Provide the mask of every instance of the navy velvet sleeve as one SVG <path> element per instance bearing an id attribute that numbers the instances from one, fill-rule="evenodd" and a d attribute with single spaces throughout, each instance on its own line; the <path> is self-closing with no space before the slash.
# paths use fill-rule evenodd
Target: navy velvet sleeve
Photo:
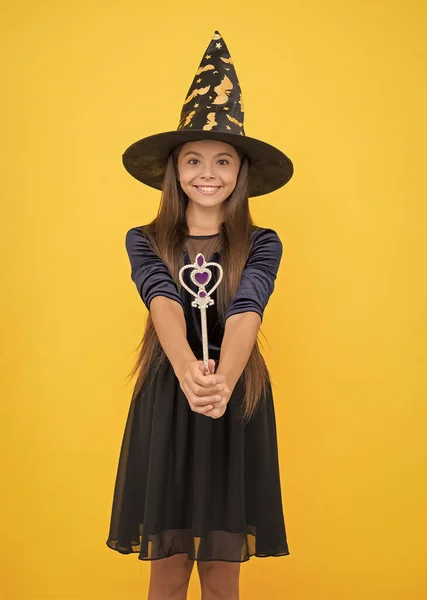
<path id="1" fill-rule="evenodd" d="M 133 227 L 126 233 L 125 244 L 131 266 L 131 278 L 134 282 L 141 297 L 147 309 L 149 309 L 151 300 L 157 296 L 163 296 L 176 301 L 183 307 L 183 302 L 179 294 L 177 286 L 167 266 L 164 262 L 154 251 L 148 241 L 144 236 L 140 227 Z"/>
<path id="2" fill-rule="evenodd" d="M 274 289 L 274 284 L 281 260 L 283 249 L 281 241 L 278 235 L 274 230 L 267 228 L 261 228 L 253 233 L 252 246 L 245 267 L 243 271 L 239 288 L 229 307 L 225 317 L 226 319 L 232 315 L 249 311 L 259 313 L 262 322 L 264 310 Z"/>

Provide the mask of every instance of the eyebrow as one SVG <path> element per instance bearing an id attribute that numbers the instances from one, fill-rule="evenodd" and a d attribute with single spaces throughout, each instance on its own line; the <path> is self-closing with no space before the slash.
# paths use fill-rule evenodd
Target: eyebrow
<path id="1" fill-rule="evenodd" d="M 217 157 L 222 155 L 226 155 L 231 157 L 232 159 L 233 157 L 234 156 L 227 152 L 221 152 L 217 154 L 213 157 Z M 202 155 L 201 153 L 194 151 L 189 151 L 184 154 L 184 156 L 185 156 L 189 154 L 194 154 L 201 157 Z"/>

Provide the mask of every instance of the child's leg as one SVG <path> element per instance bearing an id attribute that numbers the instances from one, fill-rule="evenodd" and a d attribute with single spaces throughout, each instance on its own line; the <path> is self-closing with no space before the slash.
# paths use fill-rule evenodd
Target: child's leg
<path id="1" fill-rule="evenodd" d="M 167 558 L 151 561 L 151 566 L 150 581 L 148 595 L 148 600 L 186 600 L 187 592 L 192 570 L 193 569 L 194 561 L 188 559 L 187 554 L 177 554 Z"/>
<path id="2" fill-rule="evenodd" d="M 205 562 L 201 561 L 197 563 L 202 591 L 202 600 L 239 600 L 239 587 L 240 563 L 233 563 L 221 561 L 217 561 Z"/>

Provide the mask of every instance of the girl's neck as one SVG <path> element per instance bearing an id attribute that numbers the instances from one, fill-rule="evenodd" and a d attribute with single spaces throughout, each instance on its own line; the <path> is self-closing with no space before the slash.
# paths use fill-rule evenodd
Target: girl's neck
<path id="1" fill-rule="evenodd" d="M 186 216 L 188 229 L 190 235 L 209 235 L 218 234 L 222 220 L 221 214 L 217 211 L 213 214 L 203 214 L 204 211 L 198 210 L 198 206 L 195 210 L 193 207 L 187 207 Z"/>

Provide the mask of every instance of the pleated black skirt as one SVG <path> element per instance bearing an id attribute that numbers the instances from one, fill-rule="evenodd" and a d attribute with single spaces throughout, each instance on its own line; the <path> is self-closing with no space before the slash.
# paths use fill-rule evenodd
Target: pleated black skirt
<path id="1" fill-rule="evenodd" d="M 156 560 L 183 552 L 192 560 L 242 562 L 252 557 L 282 556 L 289 554 L 282 504 L 274 407 L 271 387 L 260 408 L 246 425 L 240 423 L 238 417 L 243 397 L 243 385 L 240 379 L 236 385 L 224 415 L 217 420 L 191 411 L 170 363 L 167 359 L 155 376 L 147 378 L 140 392 L 132 399 L 122 441 L 114 490 L 107 547 L 124 554 L 136 553 L 141 560 Z"/>

